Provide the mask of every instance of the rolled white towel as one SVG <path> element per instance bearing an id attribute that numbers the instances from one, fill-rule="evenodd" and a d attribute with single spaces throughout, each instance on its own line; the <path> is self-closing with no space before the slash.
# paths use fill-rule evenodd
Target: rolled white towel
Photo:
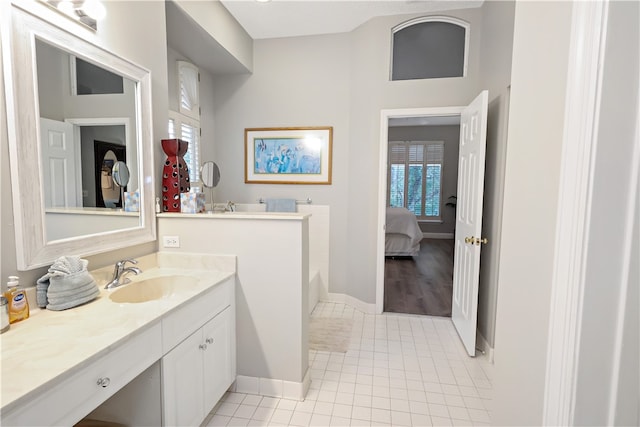
<path id="1" fill-rule="evenodd" d="M 97 284 L 91 274 L 87 271 L 88 261 L 75 256 L 64 256 L 55 260 L 48 270 L 48 273 L 37 280 L 36 291 L 36 299 L 39 307 L 54 310 L 61 310 L 83 304 L 95 298 L 99 295 L 99 290 Z"/>
<path id="2" fill-rule="evenodd" d="M 39 308 L 45 308 L 47 304 L 47 292 L 49 285 L 49 280 L 47 276 L 47 279 L 42 282 L 42 278 L 37 280 L 36 289 L 36 301 Z"/>
<path id="3" fill-rule="evenodd" d="M 51 278 L 51 283 L 48 289 L 47 295 L 49 303 L 63 299 L 69 299 L 74 297 L 74 296 L 92 289 L 98 289 L 96 282 L 88 272 L 81 272 L 74 275 L 75 277 L 67 276 L 63 278 Z"/>
<path id="4" fill-rule="evenodd" d="M 76 256 L 62 256 L 55 260 L 53 264 L 49 267 L 48 272 L 52 275 L 61 275 L 70 274 L 82 271 L 86 269 L 88 265 L 88 261 L 80 258 Z"/>
<path id="5" fill-rule="evenodd" d="M 84 304 L 93 300 L 99 296 L 100 292 L 97 287 L 85 295 L 81 295 L 77 296 L 72 299 L 68 299 L 62 302 L 55 304 L 49 303 L 46 308 L 49 310 L 58 311 L 64 310 L 78 306 Z"/>

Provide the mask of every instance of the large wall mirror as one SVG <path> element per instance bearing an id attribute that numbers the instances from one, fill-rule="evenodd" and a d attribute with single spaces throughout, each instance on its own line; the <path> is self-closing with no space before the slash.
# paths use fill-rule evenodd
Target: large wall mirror
<path id="1" fill-rule="evenodd" d="M 4 63 L 14 214 L 18 268 L 25 270 L 49 264 L 60 255 L 90 255 L 155 240 L 155 226 L 153 204 L 153 181 L 150 72 L 134 64 L 13 6 L 11 43 L 3 36 L 3 50 L 11 51 L 11 60 Z M 130 175 L 125 187 L 120 187 L 114 179 L 112 167 L 119 162 L 125 163 Z M 139 210 L 132 210 L 124 203 L 123 193 L 139 191 Z"/>

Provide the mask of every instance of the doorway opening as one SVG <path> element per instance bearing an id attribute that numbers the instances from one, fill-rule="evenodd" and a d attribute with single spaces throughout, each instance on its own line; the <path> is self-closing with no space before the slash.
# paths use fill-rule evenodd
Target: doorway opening
<path id="1" fill-rule="evenodd" d="M 436 107 L 432 108 L 420 108 L 383 110 L 381 114 L 381 128 L 378 199 L 378 220 L 379 224 L 377 240 L 378 244 L 377 268 L 376 307 L 377 312 L 381 313 L 385 311 L 385 282 L 389 282 L 389 287 L 403 281 L 402 275 L 406 276 L 412 269 L 419 272 L 419 267 L 423 263 L 418 264 L 424 238 L 420 240 L 418 251 L 408 257 L 387 257 L 386 243 L 387 239 L 387 212 L 390 175 L 389 166 L 389 142 L 395 131 L 398 138 L 408 135 L 410 128 L 389 131 L 395 125 L 408 124 L 415 126 L 424 126 L 435 123 L 459 124 L 460 116 L 465 107 Z M 405 299 L 412 299 L 416 295 L 406 288 Z M 399 307 L 389 302 L 390 311 L 398 312 Z M 453 238 L 452 231 L 447 235 L 441 235 L 435 236 Z M 441 197 L 448 198 L 450 194 L 442 192 Z M 428 229 L 423 223 L 419 230 Z M 396 290 L 403 291 L 402 287 L 396 286 Z M 389 273 L 387 279 L 385 281 L 385 273 Z"/>
<path id="2" fill-rule="evenodd" d="M 450 317 L 453 285 L 453 267 L 456 193 L 457 189 L 458 149 L 460 137 L 460 115 L 392 118 L 388 119 L 388 154 L 385 172 L 387 176 L 384 278 L 384 311 L 411 314 Z"/>
<path id="3" fill-rule="evenodd" d="M 388 195 L 389 191 L 387 170 L 389 157 L 389 125 L 392 118 L 420 117 L 424 118 L 460 116 L 458 176 L 455 221 L 452 300 L 451 318 L 465 348 L 470 356 L 475 356 L 480 259 L 481 247 L 488 240 L 481 238 L 484 183 L 484 168 L 486 149 L 486 137 L 488 102 L 488 91 L 484 90 L 466 107 L 442 107 L 393 110 L 383 110 L 381 114 L 378 201 L 377 261 L 376 276 L 376 309 L 381 314 L 384 310 L 385 285 L 384 287 L 386 235 L 395 231 L 387 227 L 392 222 L 387 218 Z"/>

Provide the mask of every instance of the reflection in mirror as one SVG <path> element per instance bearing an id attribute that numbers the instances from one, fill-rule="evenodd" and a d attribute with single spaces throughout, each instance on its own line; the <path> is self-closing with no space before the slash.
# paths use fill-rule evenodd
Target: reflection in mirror
<path id="1" fill-rule="evenodd" d="M 48 240 L 77 236 L 78 215 L 89 212 L 93 215 L 100 213 L 100 208 L 122 210 L 124 189 L 114 183 L 112 171 L 116 163 L 137 159 L 136 144 L 136 82 L 79 57 L 36 37 L 36 58 L 42 156 L 42 170 L 45 184 L 46 234 Z M 116 218 L 116 213 L 103 211 L 110 216 L 103 217 L 99 230 L 105 231 L 139 226 L 139 213 L 127 213 L 124 218 Z M 131 187 L 137 187 L 136 170 L 135 166 L 130 173 L 133 177 Z"/>
<path id="2" fill-rule="evenodd" d="M 96 175 L 93 180 L 95 187 L 95 193 L 88 193 L 83 202 L 83 206 L 88 207 L 104 207 L 112 209 L 116 207 L 119 201 L 119 190 L 114 184 L 113 175 L 113 167 L 116 161 L 126 161 L 126 151 L 124 146 L 102 141 L 94 141 L 94 160 L 95 166 L 92 172 Z"/>
<path id="3" fill-rule="evenodd" d="M 213 196 L 213 190 L 218 184 L 220 180 L 220 171 L 218 166 L 215 162 L 208 161 L 203 164 L 201 168 L 201 179 L 204 187 L 209 188 L 210 197 L 211 203 L 211 211 L 215 211 L 214 201 Z"/>
<path id="4" fill-rule="evenodd" d="M 112 174 L 113 180 L 116 186 L 120 189 L 119 200 L 118 202 L 121 208 L 124 209 L 124 192 L 126 191 L 126 187 L 129 181 L 129 171 L 127 166 L 124 161 L 117 161 L 112 168 Z"/>
<path id="5" fill-rule="evenodd" d="M 129 169 L 124 161 L 119 161 L 114 164 L 112 170 L 114 183 L 115 182 L 119 187 L 124 189 L 127 185 L 129 181 Z"/>
<path id="6" fill-rule="evenodd" d="M 113 170 L 115 162 L 117 162 L 117 159 L 113 151 L 109 150 L 105 155 L 102 161 L 102 166 L 100 170 L 101 177 L 100 182 L 102 199 L 106 208 L 115 208 L 120 200 L 120 194 L 119 187 L 115 183 L 115 178 Z"/>
<path id="7" fill-rule="evenodd" d="M 3 71 L 10 161 L 12 180 L 13 217 L 15 222 L 17 268 L 27 270 L 48 265 L 62 254 L 87 256 L 153 241 L 156 236 L 153 206 L 154 188 L 152 141 L 151 77 L 149 71 L 23 9 L 22 2 L 13 2 L 4 10 L 11 10 L 10 29 L 2 32 Z M 124 160 L 130 172 L 127 190 L 139 197 L 139 212 L 130 212 L 106 207 L 105 200 L 112 206 L 122 205 L 121 196 L 114 196 L 107 191 L 122 189 L 113 182 L 113 165 Z M 107 178 L 111 169 L 111 182 Z"/>

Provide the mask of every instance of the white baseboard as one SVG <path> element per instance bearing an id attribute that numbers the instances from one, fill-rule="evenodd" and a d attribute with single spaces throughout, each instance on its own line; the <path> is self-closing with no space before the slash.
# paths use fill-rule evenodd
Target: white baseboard
<path id="1" fill-rule="evenodd" d="M 440 239 L 453 239 L 454 237 L 454 233 L 441 233 L 423 232 L 423 238 Z"/>
<path id="2" fill-rule="evenodd" d="M 311 383 L 310 370 L 307 370 L 302 382 L 297 382 L 281 380 L 266 378 L 237 375 L 236 380 L 229 390 L 234 392 L 282 398 L 303 401 L 307 393 Z"/>
<path id="3" fill-rule="evenodd" d="M 338 293 L 333 293 L 329 292 L 323 300 L 327 302 L 332 302 L 343 303 L 348 305 L 354 308 L 367 314 L 376 314 L 376 308 L 375 304 L 371 303 L 366 303 L 356 298 L 346 294 Z"/>
<path id="4" fill-rule="evenodd" d="M 478 329 L 476 332 L 476 347 L 483 351 L 487 357 L 490 363 L 494 363 L 494 349 L 490 345 L 484 336 L 483 336 Z"/>

